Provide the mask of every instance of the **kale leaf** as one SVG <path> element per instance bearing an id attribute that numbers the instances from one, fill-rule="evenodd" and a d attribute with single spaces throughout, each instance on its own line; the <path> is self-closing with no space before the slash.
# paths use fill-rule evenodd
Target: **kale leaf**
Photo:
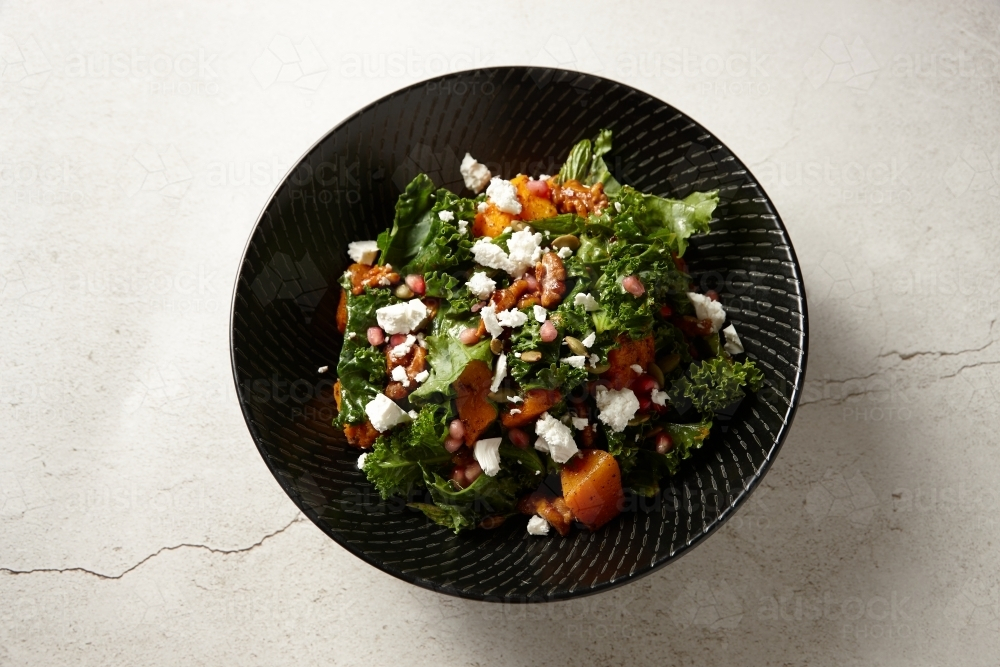
<path id="1" fill-rule="evenodd" d="M 349 279 L 345 277 L 341 281 L 347 292 L 347 324 L 341 352 L 337 366 L 337 376 L 340 383 L 340 409 L 333 423 L 341 428 L 347 424 L 357 424 L 366 421 L 365 406 L 379 393 L 386 380 L 386 365 L 383 352 L 367 343 L 367 328 L 377 325 L 376 310 L 397 301 L 388 289 L 370 289 L 359 295 L 351 294 Z"/>
<path id="2" fill-rule="evenodd" d="M 683 402 L 685 398 L 702 415 L 709 419 L 716 412 L 724 409 L 745 396 L 744 387 L 748 387 L 752 391 L 757 391 L 760 387 L 764 376 L 752 361 L 734 362 L 728 358 L 722 356 L 704 360 L 699 364 L 692 363 L 685 375 L 675 380 L 668 390 L 671 400 L 675 402 Z"/>
<path id="3" fill-rule="evenodd" d="M 390 264 L 396 267 L 402 267 L 411 259 L 416 256 L 425 243 L 433 222 L 431 210 L 435 203 L 434 183 L 427 175 L 420 173 L 407 186 L 397 201 L 395 208 L 395 215 L 392 228 L 379 234 L 376 241 L 381 252 L 379 261 L 381 265 Z"/>
<path id="4" fill-rule="evenodd" d="M 409 503 L 410 507 L 421 511 L 437 524 L 450 528 L 458 533 L 465 529 L 474 527 L 480 519 L 490 515 L 508 515 L 514 513 L 517 501 L 519 486 L 516 479 L 509 475 L 499 474 L 493 477 L 482 474 L 469 486 L 461 490 L 456 490 L 450 481 L 435 473 L 425 474 L 425 482 L 433 503 Z"/>
<path id="5" fill-rule="evenodd" d="M 404 495 L 424 484 L 424 470 L 445 470 L 451 461 L 451 456 L 444 448 L 443 443 L 447 436 L 449 420 L 451 416 L 450 405 L 440 405 L 435 404 L 423 407 L 415 420 L 380 435 L 374 445 L 374 449 L 366 456 L 363 469 L 367 478 L 385 499 L 397 494 Z"/>
<path id="6" fill-rule="evenodd" d="M 428 401 L 436 392 L 449 396 L 452 392 L 451 385 L 461 374 L 470 361 L 477 359 L 490 364 L 492 360 L 489 341 L 485 340 L 470 346 L 463 343 L 448 332 L 443 332 L 426 338 L 428 349 L 427 361 L 430 368 L 430 374 L 420 387 L 409 395 L 411 402 L 420 403 Z"/>

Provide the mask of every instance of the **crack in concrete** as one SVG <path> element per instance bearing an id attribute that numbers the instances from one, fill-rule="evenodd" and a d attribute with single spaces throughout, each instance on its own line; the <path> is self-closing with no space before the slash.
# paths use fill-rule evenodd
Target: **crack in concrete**
<path id="1" fill-rule="evenodd" d="M 186 543 L 163 547 L 142 559 L 122 572 L 116 575 L 103 574 L 95 571 L 80 567 L 60 568 L 41 568 L 26 570 L 16 570 L 0 566 L 0 572 L 12 575 L 22 575 L 38 573 L 54 573 L 79 572 L 87 574 L 103 579 L 114 580 L 121 579 L 127 574 L 135 570 L 150 560 L 167 551 L 172 551 L 184 548 L 191 548 L 205 550 L 212 553 L 227 554 L 243 553 L 248 552 L 262 545 L 265 541 L 282 533 L 296 523 L 302 520 L 302 516 L 296 516 L 293 520 L 283 527 L 266 535 L 256 542 L 248 547 L 235 549 L 218 549 L 207 545 Z"/>
<path id="2" fill-rule="evenodd" d="M 989 330 L 987 335 L 988 341 L 980 347 L 947 352 L 935 351 L 919 351 L 903 353 L 896 351 L 890 351 L 879 354 L 878 359 L 891 356 L 895 356 L 904 361 L 920 356 L 927 356 L 944 357 L 957 356 L 984 351 L 996 342 L 992 337 L 993 329 L 997 318 L 995 316 L 990 323 Z"/>

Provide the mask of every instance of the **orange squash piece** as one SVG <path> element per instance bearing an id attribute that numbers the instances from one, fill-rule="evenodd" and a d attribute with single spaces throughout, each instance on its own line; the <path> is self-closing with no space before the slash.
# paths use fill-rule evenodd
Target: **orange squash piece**
<path id="1" fill-rule="evenodd" d="M 532 194 L 527 186 L 529 180 L 528 176 L 521 174 L 511 180 L 511 184 L 515 186 L 522 208 L 520 219 L 528 221 L 553 217 L 557 214 L 556 206 L 550 199 Z"/>
<path id="2" fill-rule="evenodd" d="M 581 451 L 563 466 L 560 477 L 565 502 L 576 518 L 590 530 L 596 530 L 618 515 L 624 503 L 624 497 L 619 466 L 613 456 L 604 450 L 587 449 Z"/>
<path id="3" fill-rule="evenodd" d="M 517 216 L 502 211 L 493 203 L 488 201 L 486 209 L 482 212 L 477 212 L 473 224 L 473 235 L 477 237 L 487 237 L 494 238 L 502 234 L 505 230 Z"/>
<path id="4" fill-rule="evenodd" d="M 573 515 L 563 498 L 554 496 L 552 492 L 546 489 L 541 489 L 521 499 L 517 506 L 519 513 L 531 515 L 537 514 L 546 520 L 549 524 L 553 526 L 560 535 L 565 537 L 569 533 L 573 519 Z"/>
<path id="5" fill-rule="evenodd" d="M 523 403 L 511 404 L 504 411 L 501 417 L 501 423 L 507 428 L 514 428 L 524 426 L 537 418 L 560 401 L 561 397 L 559 390 L 532 389 L 525 394 Z M 519 413 L 511 414 L 510 409 L 520 409 Z"/>
<path id="6" fill-rule="evenodd" d="M 464 443 L 468 446 L 473 446 L 480 436 L 497 418 L 497 407 L 487 398 L 492 380 L 492 372 L 487 364 L 479 360 L 472 360 L 465 368 L 460 376 L 453 384 L 457 394 L 456 403 L 459 416 L 465 427 Z"/>
<path id="7" fill-rule="evenodd" d="M 619 347 L 608 352 L 608 360 L 610 368 L 600 377 L 610 383 L 610 389 L 619 390 L 629 386 L 640 374 L 630 367 L 635 364 L 645 369 L 655 362 L 655 342 L 652 336 L 636 340 L 632 340 L 623 335 L 618 339 Z"/>

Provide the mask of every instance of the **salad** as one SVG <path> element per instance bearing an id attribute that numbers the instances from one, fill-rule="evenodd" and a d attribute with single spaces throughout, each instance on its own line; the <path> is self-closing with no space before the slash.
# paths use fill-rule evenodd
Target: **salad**
<path id="1" fill-rule="evenodd" d="M 343 275 L 336 323 L 344 338 L 333 392 L 339 413 L 334 421 L 352 445 L 364 450 L 357 465 L 382 497 L 404 496 L 409 507 L 453 531 L 494 528 L 517 514 L 528 515 L 528 533 L 568 535 L 575 524 L 594 531 L 619 514 L 627 492 L 650 497 L 708 437 L 715 418 L 762 384 L 762 374 L 750 360 L 739 360 L 744 348 L 715 293 L 696 291 L 683 259 L 691 235 L 708 231 L 719 193 L 697 191 L 678 201 L 644 193 L 615 181 L 603 158 L 611 148 L 611 132 L 603 129 L 596 138 L 575 144 L 557 175 L 497 177 L 467 153 L 460 169 L 473 198 L 438 189 L 427 175 L 418 175 L 398 198 L 393 225 L 375 240 L 350 243 L 351 264 Z"/>

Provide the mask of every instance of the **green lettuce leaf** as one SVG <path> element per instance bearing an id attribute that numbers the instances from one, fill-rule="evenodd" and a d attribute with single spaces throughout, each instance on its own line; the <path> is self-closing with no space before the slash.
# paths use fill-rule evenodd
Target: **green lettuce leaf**
<path id="1" fill-rule="evenodd" d="M 409 399 L 415 403 L 421 403 L 431 399 L 435 392 L 450 396 L 452 392 L 451 384 L 457 379 L 471 360 L 477 359 L 490 364 L 492 360 L 489 340 L 484 340 L 474 345 L 467 346 L 448 332 L 426 337 L 428 353 L 427 362 L 430 367 L 430 375 L 419 388 L 410 394 Z"/>
<path id="2" fill-rule="evenodd" d="M 563 182 L 570 180 L 576 180 L 587 186 L 591 186 L 599 182 L 603 184 L 605 192 L 609 194 L 617 193 L 621 187 L 611 174 L 602 156 L 610 152 L 612 141 L 612 132 L 608 129 L 602 129 L 594 140 L 584 139 L 573 146 L 565 162 L 558 175 L 558 181 Z"/>
<path id="3" fill-rule="evenodd" d="M 433 222 L 431 210 L 435 203 L 434 183 L 427 175 L 420 173 L 408 184 L 396 203 L 394 220 L 392 228 L 379 234 L 376 241 L 381 252 L 379 262 L 382 265 L 389 263 L 395 267 L 402 267 L 417 254 L 424 245 Z"/>
<path id="4" fill-rule="evenodd" d="M 428 213 L 422 217 L 407 241 L 416 244 L 415 253 L 401 271 L 402 274 L 426 274 L 430 272 L 444 272 L 470 260 L 472 243 L 469 233 L 461 234 L 458 225 L 459 220 L 464 220 L 470 227 L 476 213 L 474 200 L 462 198 L 445 189 L 438 189 L 434 195 L 434 204 Z M 449 221 L 442 220 L 439 215 L 443 210 L 453 213 L 454 219 Z M 424 231 L 422 227 L 426 222 L 427 227 Z"/>

